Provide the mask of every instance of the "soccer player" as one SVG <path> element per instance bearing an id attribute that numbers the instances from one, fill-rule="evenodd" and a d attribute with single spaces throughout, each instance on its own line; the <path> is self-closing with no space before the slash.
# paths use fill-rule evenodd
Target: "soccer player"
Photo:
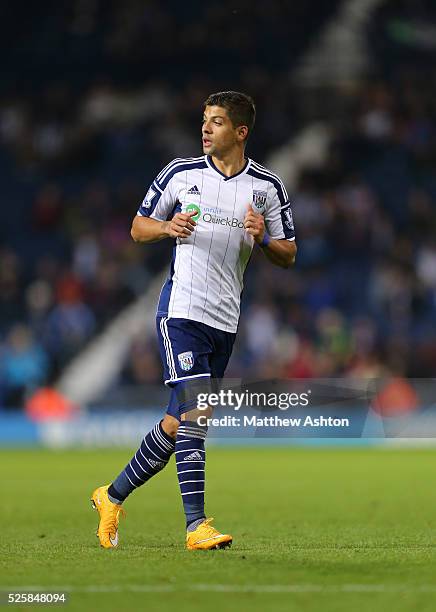
<path id="1" fill-rule="evenodd" d="M 194 402 L 186 400 L 193 385 L 203 385 L 203 390 L 215 380 L 222 379 L 231 354 L 238 324 L 244 272 L 255 244 L 272 263 L 286 269 L 294 263 L 296 252 L 295 237 L 290 203 L 285 187 L 278 176 L 245 156 L 245 146 L 255 120 L 254 100 L 242 93 L 228 91 L 210 95 L 205 103 L 202 127 L 203 157 L 175 159 L 161 171 L 151 185 L 132 224 L 131 235 L 136 242 L 151 243 L 168 238 L 175 241 L 169 275 L 162 289 L 157 310 L 157 328 L 165 382 L 172 391 L 165 416 L 143 439 L 137 452 L 111 484 L 97 488 L 92 495 L 92 503 L 99 513 L 98 534 L 102 547 L 117 547 L 119 518 L 122 504 L 127 496 L 164 468 L 174 452 L 176 459 L 177 474 L 186 518 L 186 545 L 188 549 L 224 548 L 231 545 L 232 536 L 220 533 L 206 517 L 204 508 L 206 443 L 207 427 L 198 425 L 198 417 L 212 414 L 198 409 Z"/>

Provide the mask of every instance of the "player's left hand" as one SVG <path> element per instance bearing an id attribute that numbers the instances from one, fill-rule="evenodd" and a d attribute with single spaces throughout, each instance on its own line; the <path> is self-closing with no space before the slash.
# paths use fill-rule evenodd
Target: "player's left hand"
<path id="1" fill-rule="evenodd" d="M 252 208 L 251 203 L 248 207 L 244 220 L 244 226 L 246 230 L 254 239 L 257 244 L 261 243 L 264 237 L 265 231 L 265 224 L 263 215 L 254 211 Z"/>

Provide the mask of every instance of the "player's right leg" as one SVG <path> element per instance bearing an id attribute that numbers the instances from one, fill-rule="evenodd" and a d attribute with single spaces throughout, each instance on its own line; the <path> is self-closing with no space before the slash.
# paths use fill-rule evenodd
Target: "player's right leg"
<path id="1" fill-rule="evenodd" d="M 164 468 L 174 452 L 179 421 L 171 414 L 171 404 L 167 415 L 144 437 L 139 448 L 129 462 L 111 484 L 99 487 L 92 493 L 91 500 L 93 507 L 99 512 L 99 525 L 97 531 L 101 546 L 105 548 L 112 548 L 118 545 L 118 530 L 119 518 L 121 514 L 121 505 L 133 491 L 144 484 Z M 167 347 L 168 341 L 163 332 L 160 318 L 157 322 L 158 341 L 163 362 L 164 376 L 164 381 L 171 377 L 171 371 L 172 364 L 167 361 Z"/>
<path id="2" fill-rule="evenodd" d="M 92 505 L 99 512 L 99 523 L 97 531 L 101 546 L 105 548 L 112 548 L 118 546 L 118 533 L 119 517 L 124 514 L 121 505 L 134 490 L 144 484 L 166 466 L 175 448 L 175 442 L 179 421 L 170 415 L 165 415 L 164 419 L 153 428 L 143 439 L 140 446 L 129 462 L 117 477 L 112 484 L 99 487 L 92 493 L 91 500 Z"/>

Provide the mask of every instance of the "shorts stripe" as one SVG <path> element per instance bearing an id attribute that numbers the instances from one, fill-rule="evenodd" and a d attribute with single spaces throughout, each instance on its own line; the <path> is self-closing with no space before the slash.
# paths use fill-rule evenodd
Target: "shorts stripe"
<path id="1" fill-rule="evenodd" d="M 166 325 L 167 318 L 162 318 L 160 322 L 160 327 L 164 343 L 166 357 L 170 375 L 170 380 L 174 379 L 177 375 L 174 363 L 168 332 Z"/>
<path id="2" fill-rule="evenodd" d="M 164 330 L 165 330 L 168 343 L 169 353 L 173 371 L 172 377 L 177 377 L 177 372 L 175 364 L 174 357 L 173 353 L 167 325 L 168 318 L 164 318 L 163 323 Z"/>
<path id="3" fill-rule="evenodd" d="M 202 373 L 202 374 L 180 377 L 171 377 L 171 378 L 164 381 L 166 385 L 167 384 L 173 382 L 178 382 L 184 380 L 202 377 L 211 377 L 211 373 Z"/>

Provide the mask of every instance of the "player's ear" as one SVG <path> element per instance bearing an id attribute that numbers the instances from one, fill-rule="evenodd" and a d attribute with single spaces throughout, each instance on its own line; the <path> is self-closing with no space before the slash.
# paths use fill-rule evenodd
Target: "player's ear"
<path id="1" fill-rule="evenodd" d="M 243 125 L 237 128 L 237 135 L 239 140 L 242 141 L 246 140 L 248 135 L 248 127 Z"/>

